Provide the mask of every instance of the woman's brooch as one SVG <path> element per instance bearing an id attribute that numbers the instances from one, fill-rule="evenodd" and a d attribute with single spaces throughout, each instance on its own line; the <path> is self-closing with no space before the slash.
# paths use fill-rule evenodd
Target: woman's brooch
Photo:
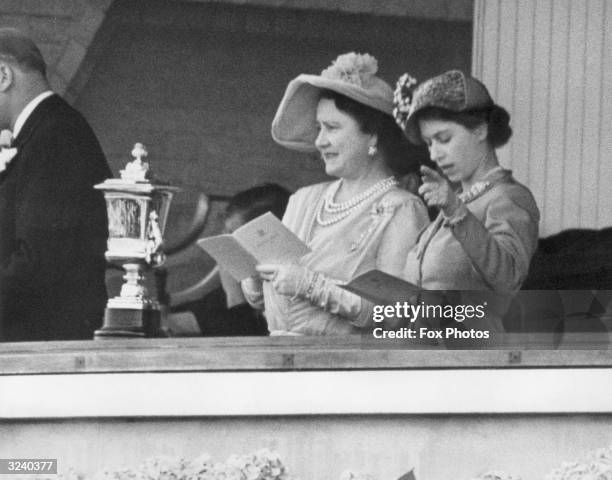
<path id="1" fill-rule="evenodd" d="M 492 183 L 488 181 L 480 181 L 482 182 L 477 182 L 471 186 L 469 190 L 463 192 L 458 195 L 460 200 L 464 203 L 468 203 L 472 201 L 482 195 L 485 191 L 489 189 Z"/>

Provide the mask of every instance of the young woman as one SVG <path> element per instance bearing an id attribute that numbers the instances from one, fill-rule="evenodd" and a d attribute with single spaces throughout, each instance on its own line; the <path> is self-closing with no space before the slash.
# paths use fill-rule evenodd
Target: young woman
<path id="1" fill-rule="evenodd" d="M 287 265 L 270 264 L 258 266 L 260 276 L 243 282 L 243 290 L 248 301 L 264 309 L 270 333 L 314 335 L 355 333 L 368 324 L 372 313 L 371 304 L 337 286 L 366 271 L 377 268 L 395 275 L 400 275 L 408 251 L 416 240 L 418 232 L 429 222 L 425 206 L 417 196 L 399 188 L 394 175 L 417 171 L 416 150 L 406 141 L 391 115 L 393 95 L 391 86 L 376 76 L 377 64 L 372 56 L 350 53 L 341 56 L 320 75 L 301 75 L 289 83 L 272 125 L 272 135 L 275 141 L 286 147 L 303 151 L 319 151 L 327 174 L 338 180 L 302 188 L 291 197 L 283 222 L 313 250 L 297 264 Z"/>
<path id="2" fill-rule="evenodd" d="M 484 304 L 484 316 L 464 325 L 481 326 L 492 331 L 503 331 L 501 318 L 513 293 L 519 289 L 527 274 L 531 258 L 537 246 L 539 212 L 531 192 L 512 177 L 512 173 L 500 167 L 495 149 L 505 144 L 512 134 L 507 111 L 493 102 L 485 86 L 474 78 L 455 70 L 427 80 L 412 93 L 413 79 L 406 75 L 400 78 L 395 95 L 395 117 L 411 142 L 426 144 L 437 170 L 421 167 L 423 183 L 419 191 L 428 206 L 440 208 L 440 215 L 421 235 L 416 246 L 408 255 L 404 273 L 406 279 L 426 289 L 439 290 L 486 291 L 490 294 L 461 295 L 464 304 Z"/>

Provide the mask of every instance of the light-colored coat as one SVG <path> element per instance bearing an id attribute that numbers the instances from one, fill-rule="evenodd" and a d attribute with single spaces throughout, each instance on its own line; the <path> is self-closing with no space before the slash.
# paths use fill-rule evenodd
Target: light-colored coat
<path id="1" fill-rule="evenodd" d="M 425 289 L 438 290 L 487 291 L 494 295 L 475 295 L 474 298 L 488 298 L 489 310 L 485 320 L 487 326 L 496 331 L 502 331 L 501 318 L 513 293 L 518 290 L 528 274 L 530 261 L 537 247 L 538 235 L 539 211 L 530 191 L 514 179 L 509 170 L 496 170 L 483 180 L 491 182 L 491 187 L 481 195 L 465 205 L 465 211 L 456 220 L 446 219 L 442 214 L 420 235 L 417 246 L 409 253 L 403 275 L 405 279 Z M 464 294 L 464 302 L 469 304 L 470 294 Z"/>

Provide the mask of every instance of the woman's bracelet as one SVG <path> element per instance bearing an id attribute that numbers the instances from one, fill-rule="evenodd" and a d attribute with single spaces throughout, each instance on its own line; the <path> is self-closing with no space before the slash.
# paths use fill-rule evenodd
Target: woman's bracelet
<path id="1" fill-rule="evenodd" d="M 313 274 L 311 278 L 311 280 L 305 294 L 305 296 L 308 300 L 313 301 L 313 297 L 312 299 L 314 289 L 315 289 L 316 284 L 319 277 L 319 273 L 317 272 L 312 272 Z"/>
<path id="2" fill-rule="evenodd" d="M 301 297 L 315 304 L 316 297 L 319 295 L 323 277 L 320 273 L 305 269 L 304 275 L 303 275 L 298 284 L 297 290 L 295 294 L 291 299 L 294 300 L 298 297 Z"/>
<path id="3" fill-rule="evenodd" d="M 304 295 L 304 285 L 306 281 L 307 278 L 311 272 L 306 268 L 304 268 L 303 274 L 299 281 L 294 294 L 289 300 L 294 301 L 298 299 L 299 297 Z"/>

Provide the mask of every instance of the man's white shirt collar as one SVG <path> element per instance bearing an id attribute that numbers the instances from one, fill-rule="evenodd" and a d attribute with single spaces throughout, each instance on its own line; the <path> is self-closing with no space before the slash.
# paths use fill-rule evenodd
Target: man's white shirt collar
<path id="1" fill-rule="evenodd" d="M 13 138 L 16 138 L 20 131 L 23 126 L 31 114 L 38 105 L 44 100 L 53 94 L 52 90 L 47 90 L 37 96 L 28 103 L 25 108 L 21 111 L 16 120 L 13 130 Z"/>

